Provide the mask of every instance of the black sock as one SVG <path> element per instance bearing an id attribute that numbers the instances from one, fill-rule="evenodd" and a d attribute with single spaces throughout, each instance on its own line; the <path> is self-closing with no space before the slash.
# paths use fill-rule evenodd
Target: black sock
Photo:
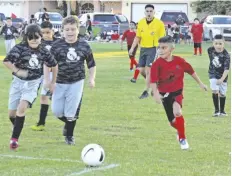
<path id="1" fill-rule="evenodd" d="M 16 116 L 15 122 L 12 134 L 12 138 L 14 138 L 18 139 L 20 135 L 23 128 L 24 123 L 25 119 L 25 116 L 19 117 L 20 116 Z"/>
<path id="2" fill-rule="evenodd" d="M 9 118 L 12 124 L 13 125 L 14 125 L 16 117 L 15 119 L 15 117 L 11 117 Z"/>
<path id="3" fill-rule="evenodd" d="M 68 121 L 66 122 L 67 132 L 67 136 L 73 136 L 74 129 L 76 124 L 76 120 L 74 121 Z"/>
<path id="4" fill-rule="evenodd" d="M 220 97 L 220 112 L 224 112 L 225 103 L 226 99 L 226 97 Z"/>
<path id="5" fill-rule="evenodd" d="M 41 104 L 40 115 L 40 116 L 39 120 L 38 125 L 45 125 L 45 120 L 47 116 L 48 108 L 49 110 L 49 105 L 45 104 Z"/>
<path id="6" fill-rule="evenodd" d="M 57 119 L 61 120 L 61 121 L 66 123 L 67 121 L 67 119 L 63 116 L 64 117 L 60 117 Z"/>
<path id="7" fill-rule="evenodd" d="M 215 112 L 219 112 L 219 99 L 218 94 L 213 94 L 215 93 L 212 94 L 214 106 L 215 108 Z"/>

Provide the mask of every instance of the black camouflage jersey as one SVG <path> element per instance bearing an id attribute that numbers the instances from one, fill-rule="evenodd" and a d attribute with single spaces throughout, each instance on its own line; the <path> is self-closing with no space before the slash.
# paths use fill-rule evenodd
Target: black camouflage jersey
<path id="1" fill-rule="evenodd" d="M 90 47 L 87 42 L 81 39 L 78 39 L 78 41 L 72 44 L 67 43 L 64 39 L 58 39 L 53 45 L 51 49 L 51 53 L 55 58 L 58 63 L 58 68 L 57 83 L 64 84 L 70 84 L 76 82 L 80 80 L 85 79 L 85 68 L 84 63 L 86 59 L 87 66 L 90 70 L 90 68 L 95 66 L 95 61 L 93 57 L 92 51 Z"/>
<path id="2" fill-rule="evenodd" d="M 209 78 L 211 79 L 215 78 L 216 79 L 220 79 L 222 77 L 224 70 L 229 70 L 230 66 L 230 56 L 226 50 L 224 48 L 223 52 L 219 53 L 217 53 L 214 47 L 210 47 L 209 49 L 208 47 L 208 53 L 210 61 L 208 73 L 209 73 Z M 228 76 L 227 76 L 224 81 L 225 82 L 227 82 Z"/>
<path id="3" fill-rule="evenodd" d="M 15 65 L 18 69 L 28 70 L 28 77 L 26 78 L 19 78 L 23 80 L 34 80 L 39 78 L 42 76 L 43 64 L 45 64 L 49 67 L 53 67 L 57 65 L 57 62 L 47 49 L 41 45 L 36 49 L 33 49 L 28 46 L 28 44 L 24 43 L 19 43 L 21 44 L 17 44 L 15 47 L 14 46 L 10 52 L 3 61 L 4 62 L 10 62 Z M 14 73 L 12 74 L 16 76 Z"/>
<path id="4" fill-rule="evenodd" d="M 53 38 L 53 40 L 51 41 L 47 41 L 42 39 L 41 42 L 42 46 L 43 45 L 49 52 L 54 42 L 58 40 L 57 38 Z"/>
<path id="5" fill-rule="evenodd" d="M 8 27 L 6 24 L 5 26 L 3 26 L 2 30 L 0 34 L 0 35 L 4 34 L 4 39 L 6 40 L 10 40 L 15 38 L 16 37 L 12 34 L 17 33 L 18 33 L 17 29 L 13 26 Z"/>

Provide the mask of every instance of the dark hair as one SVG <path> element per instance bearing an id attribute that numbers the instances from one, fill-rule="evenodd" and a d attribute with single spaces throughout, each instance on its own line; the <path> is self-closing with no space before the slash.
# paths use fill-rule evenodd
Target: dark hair
<path id="1" fill-rule="evenodd" d="M 168 24 L 168 28 L 171 28 L 171 26 L 172 25 Z"/>
<path id="2" fill-rule="evenodd" d="M 88 14 L 87 13 L 87 18 L 90 19 L 90 15 Z"/>
<path id="3" fill-rule="evenodd" d="M 214 36 L 214 40 L 216 40 L 219 39 L 217 40 L 223 39 L 224 41 L 224 39 L 223 35 L 219 34 L 218 34 Z"/>
<path id="4" fill-rule="evenodd" d="M 195 18 L 194 21 L 196 20 L 200 21 L 199 18 Z"/>
<path id="5" fill-rule="evenodd" d="M 69 16 L 65 18 L 64 19 L 62 23 L 62 25 L 63 29 L 65 25 L 70 24 L 76 24 L 79 29 L 79 19 L 75 16 Z"/>
<path id="6" fill-rule="evenodd" d="M 47 12 L 47 8 L 43 8 L 45 12 L 46 10 Z"/>
<path id="7" fill-rule="evenodd" d="M 161 38 L 160 38 L 158 42 L 161 43 L 173 43 L 173 38 L 170 36 L 166 36 Z"/>
<path id="8" fill-rule="evenodd" d="M 27 40 L 29 36 L 33 36 L 31 37 L 36 38 L 36 34 L 39 34 L 40 37 L 42 37 L 42 34 L 40 26 L 39 26 L 36 24 L 31 24 L 27 26 L 25 30 L 25 35 L 24 33 L 23 40 L 21 40 L 25 43 L 29 43 L 28 42 Z"/>
<path id="9" fill-rule="evenodd" d="M 41 23 L 41 28 L 44 28 L 42 29 L 47 28 L 52 29 L 53 27 L 52 23 L 48 21 L 45 21 Z"/>
<path id="10" fill-rule="evenodd" d="M 152 4 L 148 4 L 145 6 L 145 10 L 147 8 L 153 8 L 154 10 L 154 6 Z"/>
<path id="11" fill-rule="evenodd" d="M 130 21 L 130 23 L 133 23 L 136 27 L 136 23 L 134 21 Z"/>
<path id="12" fill-rule="evenodd" d="M 31 18 L 34 18 L 34 14 L 33 15 L 32 13 Z"/>
<path id="13" fill-rule="evenodd" d="M 11 17 L 7 17 L 6 20 L 12 20 L 12 18 Z"/>

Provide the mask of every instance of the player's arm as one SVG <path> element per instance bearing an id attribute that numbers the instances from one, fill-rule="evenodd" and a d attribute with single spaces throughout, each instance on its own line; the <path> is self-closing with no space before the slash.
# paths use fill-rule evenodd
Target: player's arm
<path id="1" fill-rule="evenodd" d="M 158 77 L 159 73 L 159 69 L 158 62 L 156 61 L 154 62 L 153 63 L 151 67 L 150 78 L 150 85 L 153 93 L 153 97 L 156 102 L 156 103 L 161 104 L 162 102 L 161 97 L 158 90 L 158 83 L 159 79 Z"/>
<path id="2" fill-rule="evenodd" d="M 5 35 L 6 26 L 4 25 L 2 28 L 1 33 L 0 31 L 0 35 Z"/>
<path id="3" fill-rule="evenodd" d="M 166 32 L 165 27 L 163 22 L 160 23 L 159 37 L 160 38 L 166 36 Z"/>
<path id="4" fill-rule="evenodd" d="M 121 50 L 123 50 L 123 43 L 126 37 L 126 30 L 123 34 L 122 38 L 121 39 Z"/>
<path id="5" fill-rule="evenodd" d="M 207 86 L 203 84 L 201 80 L 200 79 L 197 74 L 192 67 L 188 62 L 184 61 L 184 59 L 182 60 L 183 62 L 183 67 L 185 72 L 192 76 L 193 79 L 199 84 L 200 88 L 206 91 L 207 91 Z"/>
<path id="6" fill-rule="evenodd" d="M 218 80 L 217 84 L 221 84 L 225 79 L 228 75 L 229 74 L 230 64 L 230 55 L 226 52 L 225 58 L 226 58 L 223 64 L 224 66 L 224 71 L 222 77 Z"/>
<path id="7" fill-rule="evenodd" d="M 89 47 L 89 53 L 86 59 L 87 66 L 89 70 L 89 82 L 90 88 L 91 88 L 95 87 L 95 83 L 96 69 L 96 65 L 92 52 L 92 51 Z"/>

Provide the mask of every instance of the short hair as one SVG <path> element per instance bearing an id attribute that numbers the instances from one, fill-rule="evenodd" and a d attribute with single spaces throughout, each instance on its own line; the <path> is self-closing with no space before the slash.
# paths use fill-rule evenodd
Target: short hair
<path id="1" fill-rule="evenodd" d="M 41 27 L 42 29 L 47 28 L 52 29 L 53 27 L 52 23 L 49 21 L 45 21 L 41 23 Z"/>
<path id="2" fill-rule="evenodd" d="M 34 14 L 33 15 L 32 13 L 31 18 L 34 18 Z"/>
<path id="3" fill-rule="evenodd" d="M 161 38 L 157 41 L 160 43 L 173 43 L 174 42 L 172 37 L 170 36 L 166 36 Z"/>
<path id="4" fill-rule="evenodd" d="M 154 10 L 154 6 L 152 4 L 148 4 L 145 6 L 145 10 L 147 8 L 153 8 Z"/>
<path id="5" fill-rule="evenodd" d="M 223 35 L 219 34 L 218 34 L 214 36 L 214 40 L 218 40 L 223 39 L 224 41 L 224 39 Z"/>
<path id="6" fill-rule="evenodd" d="M 78 29 L 79 27 L 79 19 L 75 16 L 67 16 L 67 17 L 63 19 L 62 26 L 63 29 L 65 25 L 70 24 L 76 24 Z"/>
<path id="7" fill-rule="evenodd" d="M 7 17 L 6 20 L 12 20 L 12 18 L 11 17 Z"/>
<path id="8" fill-rule="evenodd" d="M 130 23 L 133 23 L 136 27 L 136 23 L 134 21 L 130 21 Z"/>
<path id="9" fill-rule="evenodd" d="M 23 37 L 23 42 L 28 43 L 27 38 L 28 40 L 28 36 L 33 36 L 34 39 L 36 35 L 37 32 L 41 38 L 42 36 L 42 34 L 40 26 L 36 24 L 31 24 L 27 26 L 25 30 L 25 33 Z"/>
<path id="10" fill-rule="evenodd" d="M 45 12 L 46 10 L 47 12 L 47 8 L 43 8 Z"/>
<path id="11" fill-rule="evenodd" d="M 194 21 L 196 20 L 200 21 L 199 18 L 195 18 Z"/>

